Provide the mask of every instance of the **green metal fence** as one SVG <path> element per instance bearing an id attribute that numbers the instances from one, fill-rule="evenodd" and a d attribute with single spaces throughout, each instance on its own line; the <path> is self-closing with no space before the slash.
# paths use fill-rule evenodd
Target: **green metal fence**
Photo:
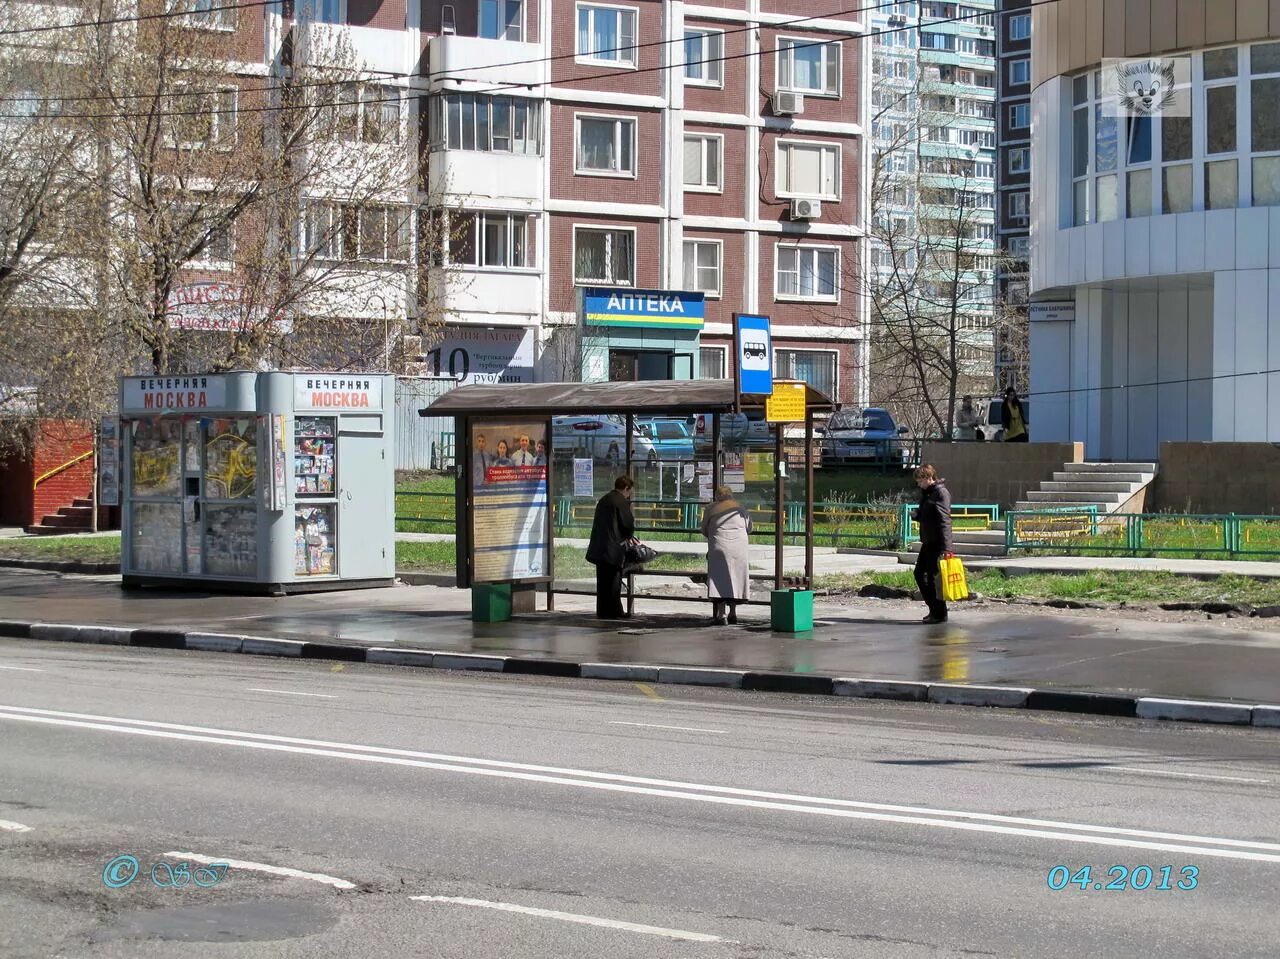
<path id="1" fill-rule="evenodd" d="M 1050 551 L 1055 553 L 1145 557 L 1160 556 L 1227 559 L 1280 559 L 1280 516 L 1232 514 L 1176 514 L 1172 513 L 1100 514 L 1094 507 L 1010 512 L 1005 515 L 1006 546 L 1011 550 Z"/>
<path id="2" fill-rule="evenodd" d="M 974 530 L 988 530 L 991 524 L 1000 521 L 1001 511 L 997 504 L 953 504 L 951 508 L 953 531 Z M 918 504 L 907 502 L 900 505 L 899 528 L 904 531 L 903 548 L 919 540 L 919 522 L 913 517 Z"/>

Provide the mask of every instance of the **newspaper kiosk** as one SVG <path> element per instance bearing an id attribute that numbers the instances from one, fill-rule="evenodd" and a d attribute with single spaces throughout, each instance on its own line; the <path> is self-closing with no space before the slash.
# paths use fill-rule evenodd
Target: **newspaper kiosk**
<path id="1" fill-rule="evenodd" d="M 120 386 L 123 586 L 174 585 L 274 593 L 391 585 L 394 581 L 394 376 L 373 374 L 232 372 L 200 375 L 124 377 Z"/>

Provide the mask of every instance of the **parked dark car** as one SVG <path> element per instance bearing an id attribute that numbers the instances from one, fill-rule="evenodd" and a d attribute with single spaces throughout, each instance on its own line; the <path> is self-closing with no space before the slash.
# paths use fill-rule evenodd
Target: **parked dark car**
<path id="1" fill-rule="evenodd" d="M 904 427 L 898 427 L 889 412 L 882 408 L 866 408 L 859 410 L 842 410 L 832 414 L 825 425 L 822 448 L 822 466 L 853 465 L 866 465 L 886 462 L 906 466 L 911 456 L 901 438 L 908 430 Z"/>

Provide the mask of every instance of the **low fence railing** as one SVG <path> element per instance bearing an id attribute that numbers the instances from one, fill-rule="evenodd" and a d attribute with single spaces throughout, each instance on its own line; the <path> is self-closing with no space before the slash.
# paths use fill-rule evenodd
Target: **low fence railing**
<path id="1" fill-rule="evenodd" d="M 1171 513 L 1099 514 L 1096 508 L 1063 508 L 1055 510 L 1006 512 L 1006 548 L 1029 551 L 1050 550 L 1056 553 L 1122 556 L 1176 556 L 1196 558 L 1242 559 L 1280 557 L 1280 516 L 1237 514 L 1175 514 Z"/>
<path id="2" fill-rule="evenodd" d="M 952 516 L 953 532 L 968 530 L 988 530 L 992 523 L 1000 522 L 1001 508 L 995 504 L 952 504 Z M 903 542 L 904 548 L 919 540 L 919 522 L 913 517 L 918 505 L 909 501 L 900 505 L 899 527 L 904 531 Z"/>

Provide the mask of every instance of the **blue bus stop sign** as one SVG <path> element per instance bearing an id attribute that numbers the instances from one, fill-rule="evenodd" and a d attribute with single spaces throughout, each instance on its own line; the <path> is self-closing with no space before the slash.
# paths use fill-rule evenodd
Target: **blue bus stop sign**
<path id="1" fill-rule="evenodd" d="M 739 394 L 771 395 L 773 391 L 773 355 L 769 317 L 760 315 L 734 314 L 737 382 Z"/>

